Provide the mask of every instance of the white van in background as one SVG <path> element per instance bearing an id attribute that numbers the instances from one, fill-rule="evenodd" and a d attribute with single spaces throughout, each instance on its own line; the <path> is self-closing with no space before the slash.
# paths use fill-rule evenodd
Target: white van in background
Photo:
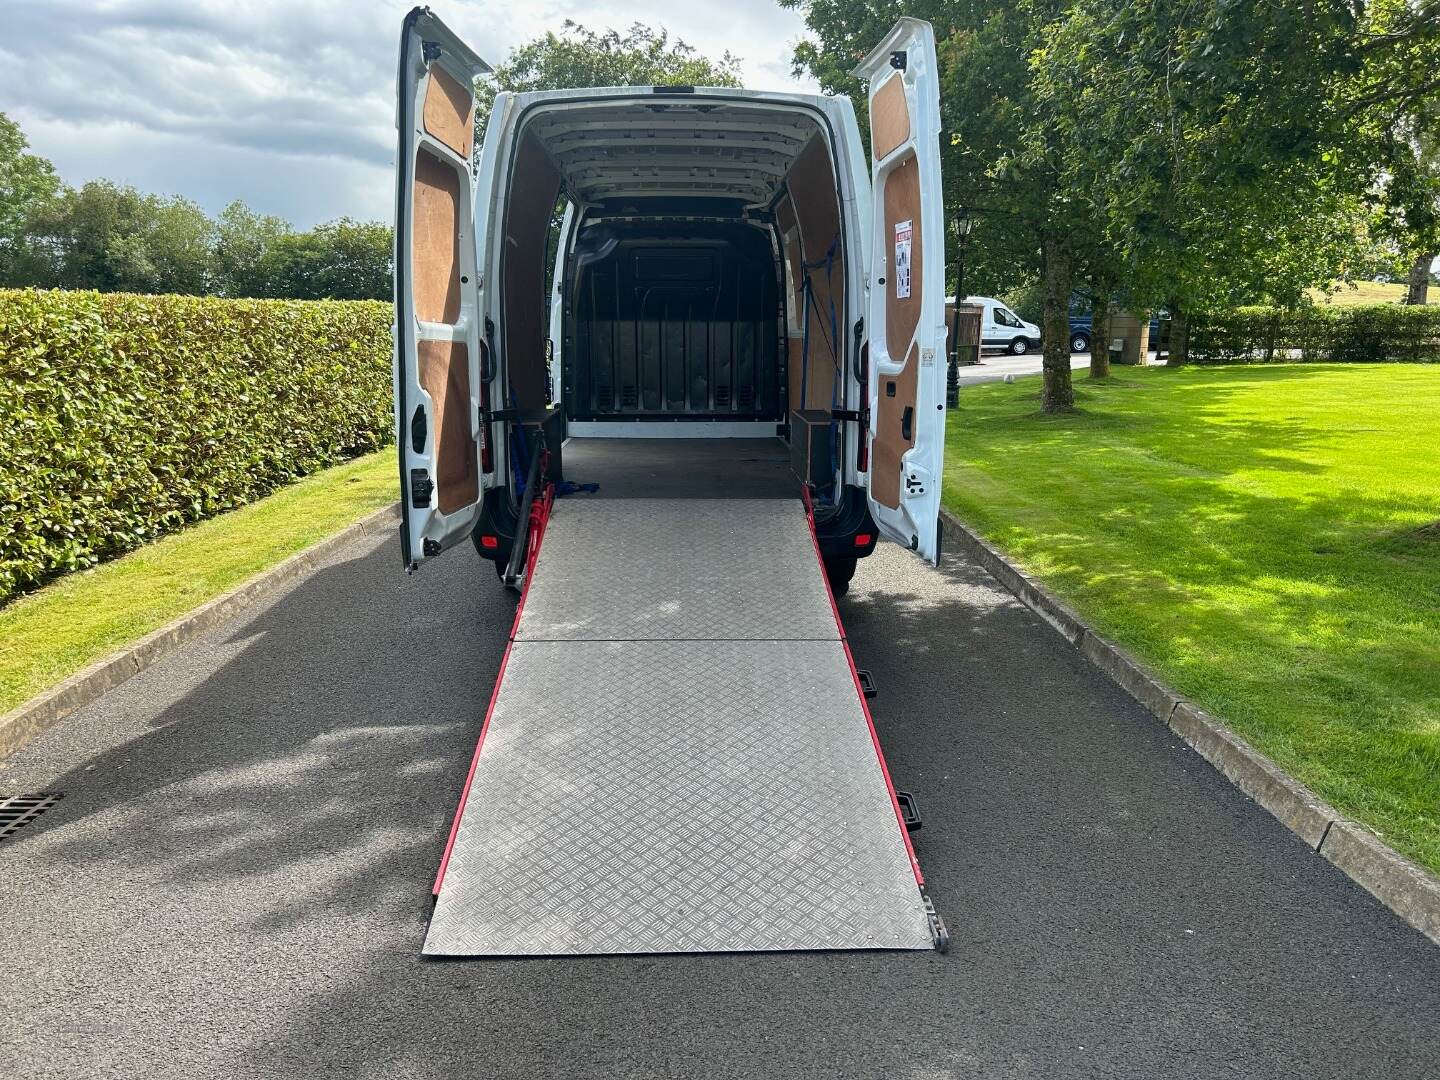
<path id="1" fill-rule="evenodd" d="M 1017 356 L 1040 350 L 1041 345 L 1041 329 L 1035 324 L 1022 320 L 1002 302 L 992 297 L 968 296 L 965 302 L 983 308 L 981 335 L 982 349 L 1002 349 Z"/>

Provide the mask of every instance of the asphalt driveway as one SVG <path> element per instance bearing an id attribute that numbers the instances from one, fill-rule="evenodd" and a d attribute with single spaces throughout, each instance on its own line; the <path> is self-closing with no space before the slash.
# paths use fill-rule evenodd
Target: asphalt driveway
<path id="1" fill-rule="evenodd" d="M 858 659 L 880 682 L 875 718 L 897 785 L 915 791 L 925 818 L 918 854 L 954 942 L 950 954 L 795 954 L 440 962 L 419 959 L 434 873 L 514 610 L 489 567 L 462 549 L 407 579 L 393 542 L 366 539 L 287 592 L 136 677 L 0 765 L 0 792 L 63 791 L 60 805 L 0 845 L 4 1009 L 0 1011 L 0 1075 L 19 1077 L 888 1077 L 1434 1077 L 1440 1064 L 1440 952 L 1244 798 L 974 566 L 950 558 L 939 572 L 888 546 L 862 564 L 842 610 Z"/>

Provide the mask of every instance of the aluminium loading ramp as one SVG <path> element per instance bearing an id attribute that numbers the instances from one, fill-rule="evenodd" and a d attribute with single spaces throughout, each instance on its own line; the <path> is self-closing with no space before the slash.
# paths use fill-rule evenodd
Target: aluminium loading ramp
<path id="1" fill-rule="evenodd" d="M 833 949 L 929 949 L 943 942 L 943 930 L 928 904 L 821 568 L 805 510 L 797 500 L 635 500 L 563 500 L 542 527 L 541 539 L 441 870 L 424 952 L 433 956 L 500 956 Z"/>

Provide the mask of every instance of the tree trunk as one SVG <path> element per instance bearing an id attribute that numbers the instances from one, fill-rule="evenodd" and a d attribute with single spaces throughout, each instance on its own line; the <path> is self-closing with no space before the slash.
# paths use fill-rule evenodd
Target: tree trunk
<path id="1" fill-rule="evenodd" d="M 1105 378 L 1110 375 L 1109 341 L 1110 335 L 1110 289 L 1108 283 L 1104 283 L 1098 291 L 1093 303 L 1091 335 L 1091 359 L 1089 377 L 1094 379 Z"/>
<path id="2" fill-rule="evenodd" d="M 1166 366 L 1181 366 L 1188 363 L 1188 338 L 1189 330 L 1187 316 L 1182 306 L 1173 299 L 1169 305 L 1170 319 L 1167 362 Z"/>
<path id="3" fill-rule="evenodd" d="M 1042 413 L 1057 413 L 1069 411 L 1074 408 L 1074 394 L 1071 375 L 1069 319 L 1069 301 L 1072 284 L 1072 268 L 1070 254 L 1056 238 L 1046 238 L 1043 251 L 1045 294 L 1043 332 L 1043 374 Z"/>
<path id="4" fill-rule="evenodd" d="M 1430 268 L 1437 254 L 1433 252 L 1418 255 L 1412 265 L 1408 276 L 1407 293 L 1404 303 L 1408 305 L 1422 305 L 1427 304 Z"/>

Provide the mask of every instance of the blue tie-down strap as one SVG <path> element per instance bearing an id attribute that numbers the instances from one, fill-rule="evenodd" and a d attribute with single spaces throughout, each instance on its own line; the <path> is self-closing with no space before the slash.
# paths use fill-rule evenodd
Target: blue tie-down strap
<path id="1" fill-rule="evenodd" d="M 513 423 L 511 427 L 511 448 L 515 463 L 518 467 L 514 470 L 517 498 L 523 497 L 526 485 L 526 478 L 528 474 L 529 456 L 523 424 Z M 512 409 L 515 401 L 512 394 Z"/>
<path id="2" fill-rule="evenodd" d="M 561 481 L 555 485 L 554 492 L 556 498 L 574 494 L 588 494 L 598 492 L 599 488 L 599 483 L 578 483 L 571 481 Z"/>

